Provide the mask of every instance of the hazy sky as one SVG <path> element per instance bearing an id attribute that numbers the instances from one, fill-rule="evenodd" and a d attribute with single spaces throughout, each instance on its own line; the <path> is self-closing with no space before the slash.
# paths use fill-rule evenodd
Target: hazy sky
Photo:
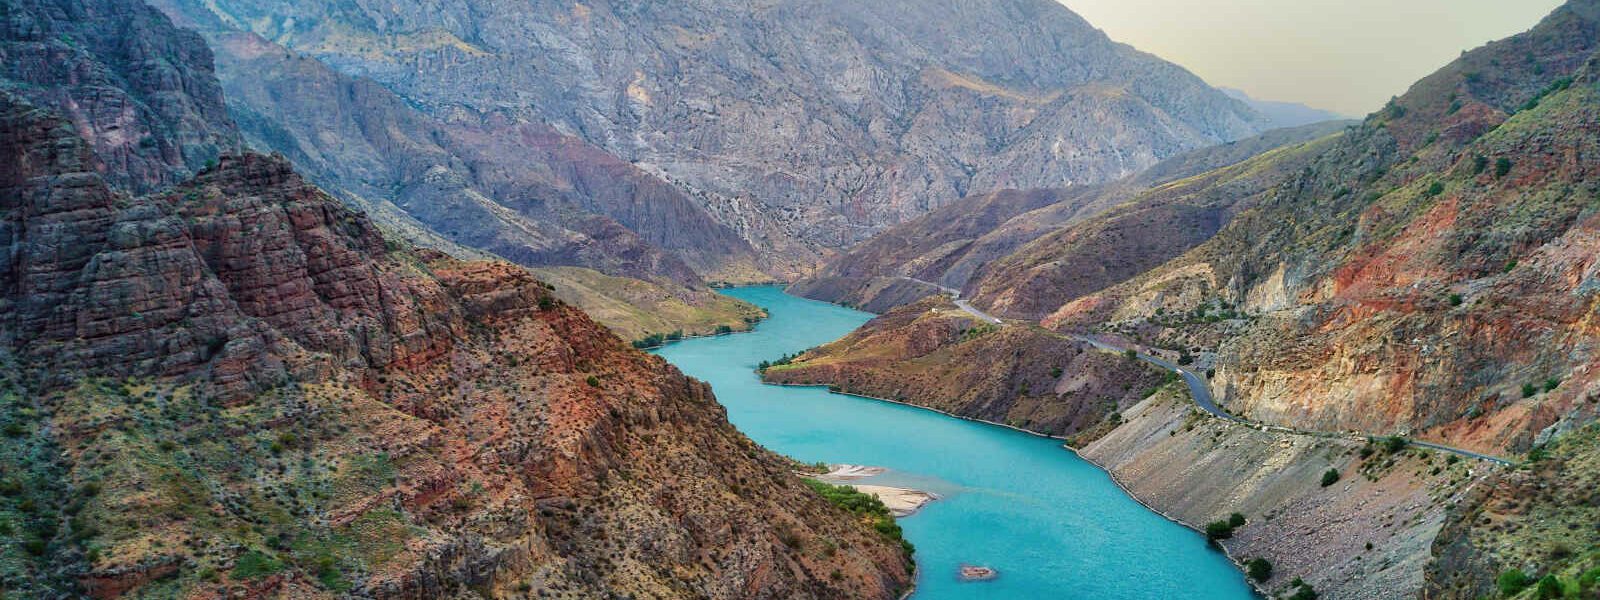
<path id="1" fill-rule="evenodd" d="M 1353 116 L 1365 115 L 1467 49 L 1528 29 L 1557 6 L 1562 0 L 1059 0 L 1113 38 L 1186 67 L 1214 85 L 1238 88 L 1259 99 L 1295 101 Z"/>

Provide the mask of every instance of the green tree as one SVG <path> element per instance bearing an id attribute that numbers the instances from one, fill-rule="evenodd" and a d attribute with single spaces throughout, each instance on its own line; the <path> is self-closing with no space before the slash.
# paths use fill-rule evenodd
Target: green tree
<path id="1" fill-rule="evenodd" d="M 1227 521 L 1216 521 L 1208 524 L 1205 528 L 1205 534 L 1208 540 L 1214 541 L 1228 539 L 1232 537 L 1234 527 L 1230 525 Z"/>
<path id="2" fill-rule="evenodd" d="M 1249 577 L 1258 582 L 1264 582 L 1272 578 L 1273 568 L 1270 562 L 1263 558 L 1255 558 L 1246 562 L 1246 570 Z"/>
<path id="3" fill-rule="evenodd" d="M 1244 515 L 1237 512 L 1235 512 L 1230 515 L 1228 522 L 1230 526 L 1235 528 L 1240 527 L 1246 524 L 1246 519 Z"/>

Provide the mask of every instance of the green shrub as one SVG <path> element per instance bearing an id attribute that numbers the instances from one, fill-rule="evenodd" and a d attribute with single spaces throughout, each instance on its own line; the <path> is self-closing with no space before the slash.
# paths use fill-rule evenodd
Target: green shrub
<path id="1" fill-rule="evenodd" d="M 1384 447 L 1385 451 L 1391 454 L 1397 453 L 1405 449 L 1409 444 L 1408 440 L 1400 436 L 1390 436 L 1384 440 Z"/>
<path id="2" fill-rule="evenodd" d="M 830 503 L 869 521 L 875 531 L 889 539 L 898 542 L 908 557 L 915 552 L 909 541 L 905 540 L 901 529 L 886 506 L 875 496 L 864 493 L 846 485 L 835 485 L 805 478 L 805 483 Z"/>
<path id="3" fill-rule="evenodd" d="M 1519 569 L 1514 568 L 1503 573 L 1497 578 L 1496 583 L 1498 589 L 1502 596 L 1510 597 L 1514 596 L 1530 586 L 1533 582 L 1532 578 Z"/>
<path id="4" fill-rule="evenodd" d="M 1243 526 L 1247 523 L 1245 516 L 1237 512 L 1235 512 L 1230 515 L 1228 522 L 1230 526 L 1235 528 Z"/>
<path id="5" fill-rule="evenodd" d="M 1551 392 L 1558 388 L 1561 382 L 1560 378 L 1549 378 L 1544 383 L 1543 388 L 1545 392 Z"/>
<path id="6" fill-rule="evenodd" d="M 601 385 L 600 381 L 595 375 L 591 375 L 586 378 L 586 382 L 589 386 L 597 388 Z"/>
<path id="7" fill-rule="evenodd" d="M 1338 470 L 1334 468 L 1330 468 L 1322 475 L 1320 483 L 1321 487 L 1328 487 L 1340 480 L 1340 474 Z"/>
<path id="8" fill-rule="evenodd" d="M 1562 597 L 1564 590 L 1560 580 L 1553 574 L 1547 575 L 1539 580 L 1537 587 L 1536 594 L 1538 598 L 1548 600 L 1558 599 Z"/>
<path id="9" fill-rule="evenodd" d="M 1436 181 L 1431 184 L 1426 190 L 1424 195 L 1429 198 L 1437 196 L 1443 193 L 1445 188 L 1444 183 Z"/>
<path id="10" fill-rule="evenodd" d="M 1495 164 L 1495 177 L 1499 178 L 1509 174 L 1512 168 L 1512 162 L 1507 158 L 1501 157 L 1496 159 Z"/>
<path id="11" fill-rule="evenodd" d="M 1270 562 L 1263 558 L 1255 558 L 1246 562 L 1246 570 L 1249 577 L 1258 582 L 1264 582 L 1270 579 L 1272 575 L 1273 568 Z"/>
<path id="12" fill-rule="evenodd" d="M 1587 571 L 1580 576 L 1578 581 L 1581 590 L 1587 591 L 1596 587 L 1597 584 L 1600 584 L 1600 566 Z"/>
<path id="13" fill-rule="evenodd" d="M 1524 383 L 1521 389 L 1523 398 L 1530 398 L 1537 393 L 1537 387 L 1531 383 Z"/>
<path id="14" fill-rule="evenodd" d="M 232 572 L 232 576 L 239 579 L 255 579 L 276 573 L 284 569 L 284 563 L 261 552 L 252 550 L 239 557 Z"/>
<path id="15" fill-rule="evenodd" d="M 1463 303 L 1463 299 L 1461 295 L 1457 293 L 1453 293 L 1448 296 L 1449 304 L 1453 307 L 1459 306 Z"/>

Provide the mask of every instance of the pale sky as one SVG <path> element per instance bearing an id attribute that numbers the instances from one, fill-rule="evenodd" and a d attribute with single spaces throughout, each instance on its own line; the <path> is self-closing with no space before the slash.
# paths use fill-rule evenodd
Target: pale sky
<path id="1" fill-rule="evenodd" d="M 1239 88 L 1257 99 L 1293 101 L 1354 116 L 1365 115 L 1466 50 L 1528 29 L 1563 2 L 1559 0 L 1059 0 L 1112 38 L 1186 67 L 1215 86 Z"/>

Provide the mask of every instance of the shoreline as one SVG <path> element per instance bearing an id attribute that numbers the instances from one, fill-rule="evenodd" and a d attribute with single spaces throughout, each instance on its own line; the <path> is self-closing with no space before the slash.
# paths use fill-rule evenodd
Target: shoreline
<path id="1" fill-rule="evenodd" d="M 1030 435 L 1065 442 L 1067 437 L 1043 433 L 1003 423 L 955 414 L 944 410 L 909 402 L 855 393 L 834 390 L 831 384 L 778 383 L 766 381 L 761 372 L 755 371 L 758 381 L 764 385 L 788 387 L 804 387 L 825 388 L 828 393 L 899 405 L 927 411 L 953 418 L 1004 428 Z M 1090 464 L 1105 474 L 1122 493 L 1146 509 L 1171 522 L 1204 536 L 1204 531 L 1157 508 L 1130 490 L 1113 471 L 1063 443 L 1059 447 Z M 1272 598 L 1271 594 L 1248 576 L 1243 563 L 1221 543 L 1212 542 L 1208 544 L 1216 549 L 1233 565 L 1257 598 Z M 920 564 L 914 564 L 910 586 L 897 600 L 908 600 L 917 590 L 921 574 Z M 795 296 L 799 298 L 855 310 L 861 309 L 827 301 Z M 755 323 L 749 329 L 732 333 L 749 333 L 756 330 Z M 788 294 L 787 285 L 783 285 L 783 293 Z"/>
<path id="2" fill-rule="evenodd" d="M 1004 428 L 1038 437 L 1061 441 L 1067 441 L 1067 437 L 1038 432 L 1007 424 L 952 413 L 939 409 L 909 402 L 871 396 L 863 394 L 833 390 L 829 384 L 779 383 L 762 380 L 761 384 L 783 387 L 802 387 L 825 388 L 831 394 L 841 395 L 894 404 L 929 411 L 949 417 Z"/>
<path id="3" fill-rule="evenodd" d="M 1126 485 L 1110 469 L 1067 445 L 1061 443 L 1060 448 L 1087 462 L 1106 475 L 1123 494 L 1148 510 L 1171 522 L 1195 532 L 1203 537 L 1204 533 L 1203 529 L 1177 518 L 1154 506 L 1136 494 Z M 828 389 L 829 393 L 901 405 L 928 411 L 963 420 L 1001 427 L 1039 437 L 1061 441 L 1065 441 L 1067 438 L 1029 430 L 1001 423 L 958 415 L 934 408 L 906 402 Z M 1249 577 L 1242 560 L 1232 554 L 1227 547 L 1220 543 L 1212 542 L 1208 544 L 1224 555 L 1242 576 L 1247 584 L 1258 598 L 1271 598 L 1270 593 Z M 774 383 L 762 381 L 763 385 L 770 385 L 788 387 L 813 387 L 830 388 L 829 384 Z"/>
<path id="4" fill-rule="evenodd" d="M 1096 461 L 1085 456 L 1073 448 L 1063 445 L 1064 449 L 1105 473 L 1108 477 L 1125 495 L 1152 512 L 1174 523 L 1194 531 L 1204 537 L 1204 530 L 1173 516 L 1162 510 L 1155 507 L 1129 489 L 1113 471 Z M 1245 582 L 1259 598 L 1271 598 L 1271 594 L 1254 580 L 1250 578 L 1242 560 L 1232 554 L 1230 550 L 1222 543 L 1208 540 L 1208 544 L 1216 549 L 1226 557 L 1244 577 Z"/>

